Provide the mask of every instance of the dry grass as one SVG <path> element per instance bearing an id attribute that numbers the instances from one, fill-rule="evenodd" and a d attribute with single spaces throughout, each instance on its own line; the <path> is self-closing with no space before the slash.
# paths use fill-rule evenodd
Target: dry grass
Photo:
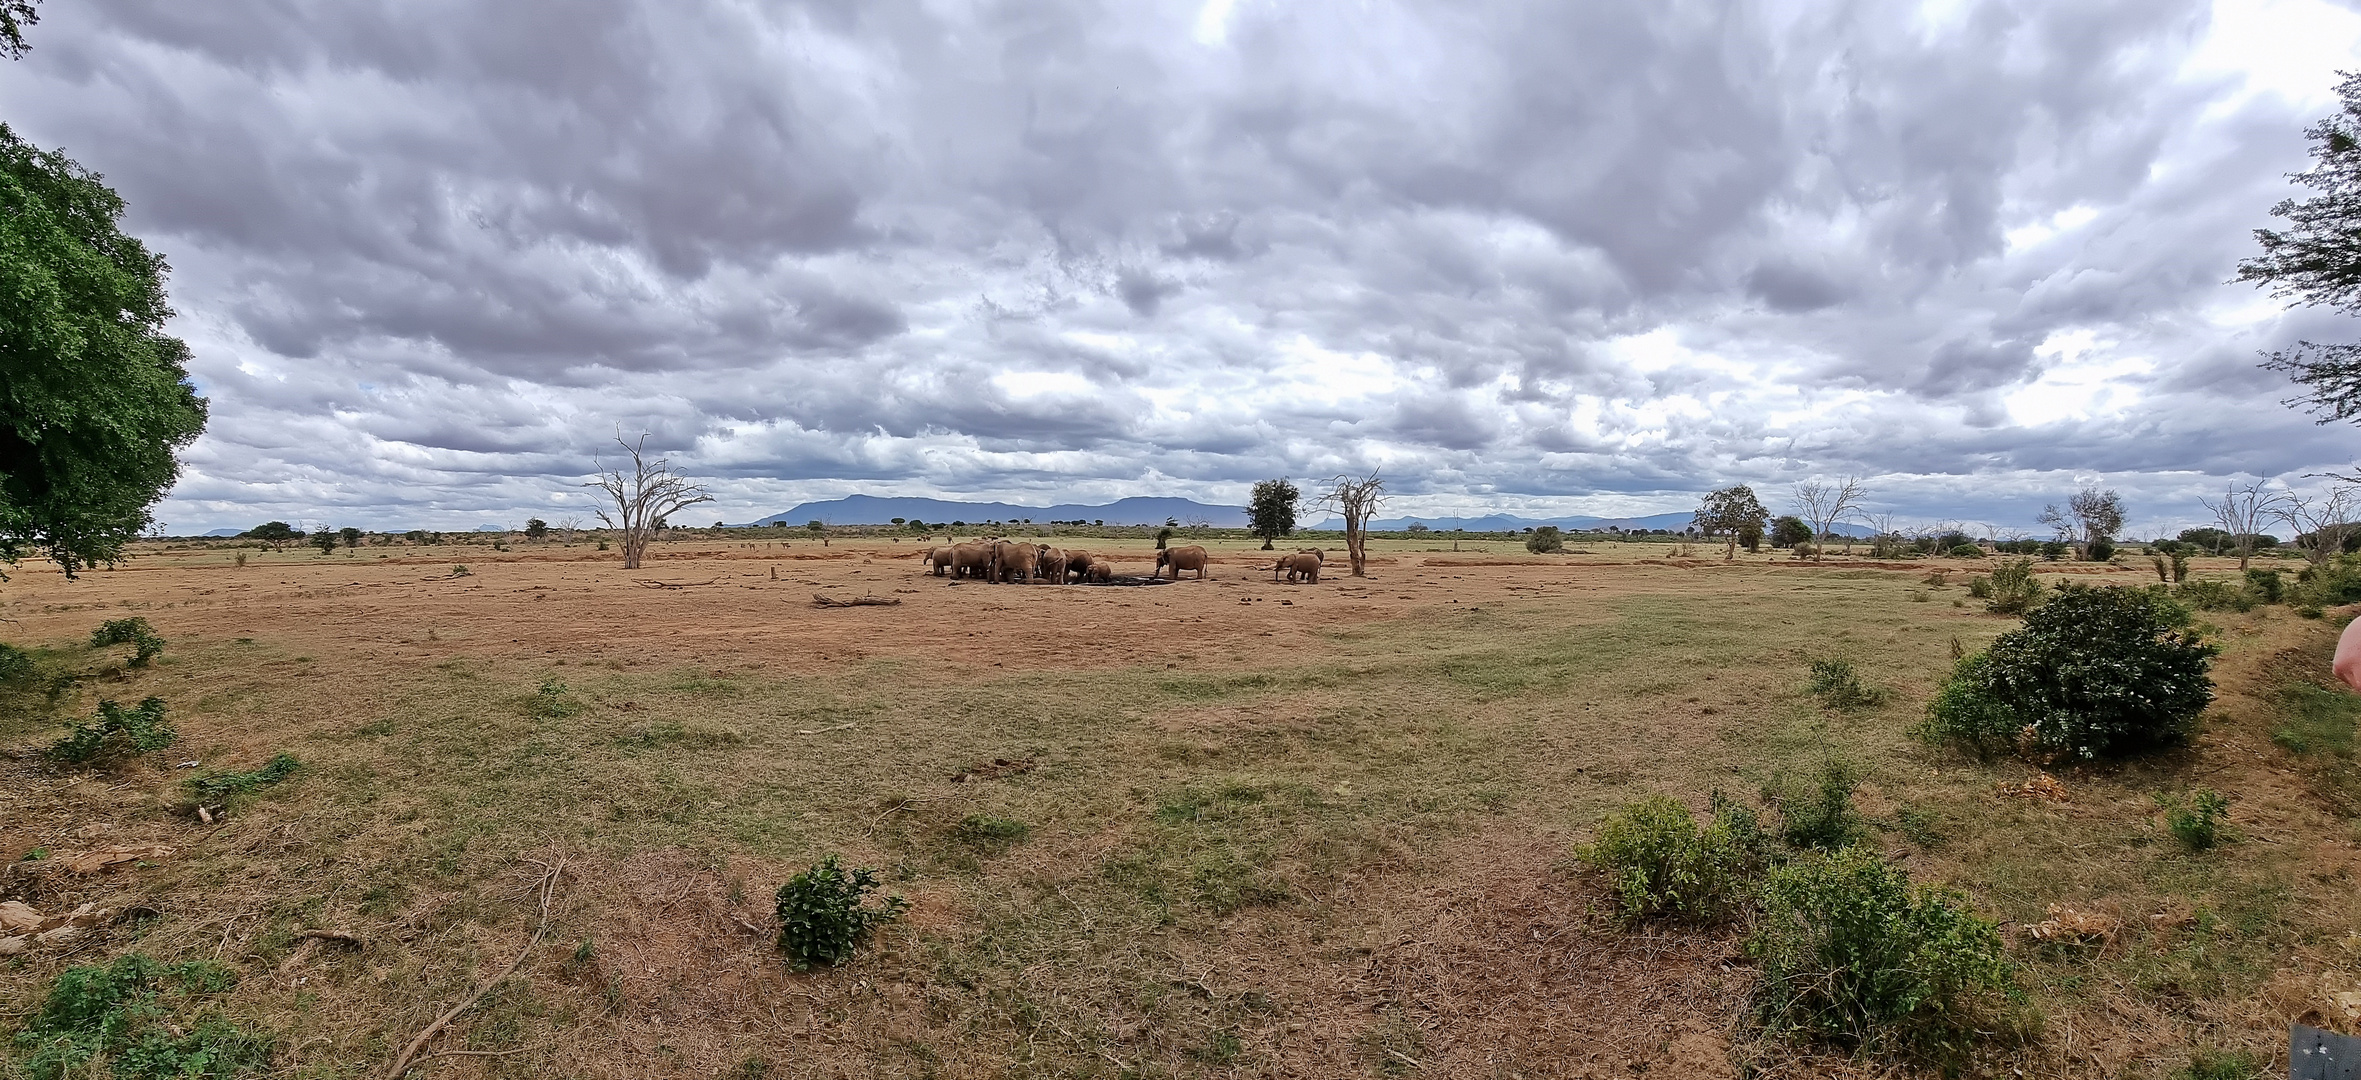
<path id="1" fill-rule="evenodd" d="M 0 855 L 160 843 L 171 856 L 88 876 L 20 862 L 0 890 L 47 910 L 87 902 L 147 916 L 13 959 L 0 1010 L 22 1017 L 57 969 L 128 950 L 230 961 L 245 975 L 232 1011 L 277 1032 L 288 1074 L 362 1076 L 526 945 L 538 912 L 520 889 L 562 855 L 549 941 L 432 1046 L 436 1075 L 1630 1075 L 1633 1066 L 1711 1076 L 1745 1057 L 1772 1076 L 1878 1071 L 1880 1065 L 1754 1042 L 1742 1025 L 1745 970 L 1726 935 L 1615 928 L 1593 883 L 1560 865 L 1565 848 L 1606 811 L 1648 793 L 1745 795 L 1837 756 L 1862 765 L 1874 843 L 2014 924 L 2041 924 L 2055 907 L 2120 923 L 2111 935 L 2013 942 L 2047 1022 L 2039 1041 L 1991 1055 L 2030 1076 L 2164 1076 L 2198 1046 L 2272 1051 L 2298 1014 L 2336 1023 L 2337 994 L 2361 990 L 2355 831 L 2336 758 L 2272 743 L 2337 628 L 2272 609 L 2221 617 L 2223 696 L 2198 747 L 2120 768 L 2058 771 L 2066 801 L 2004 797 L 2032 768 L 1975 766 L 1906 736 L 1951 655 L 2012 625 L 1971 608 L 1908 601 L 1926 566 L 1663 559 L 1663 545 L 1586 544 L 1587 555 L 1530 557 L 1506 542 L 1380 541 L 1371 579 L 1274 586 L 1249 544 L 1216 547 L 1215 581 L 1137 589 L 956 586 L 916 573 L 914 545 L 671 546 L 639 576 L 586 547 L 412 552 L 393 559 L 273 553 L 237 569 L 221 551 L 165 552 L 73 585 L 33 572 L 10 586 L 11 637 L 59 668 L 99 673 L 59 699 L 59 716 L 86 712 L 96 697 L 165 696 L 182 743 L 120 772 L 79 775 L 22 752 L 0 763 Z M 845 968 L 792 976 L 768 947 L 769 894 L 788 875 L 828 851 L 876 867 L 915 907 Z M 250 769 L 282 750 L 305 768 L 206 824 L 170 809 L 183 761 Z M 2158 828 L 2152 795 L 2198 787 L 2231 793 L 2238 843 L 2192 856 Z M 140 612 L 172 643 L 154 669 L 124 669 L 78 644 L 98 619 Z M 1809 662 L 1847 658 L 1887 703 L 1828 712 L 1803 692 Z M 0 718 L 0 745 L 29 752 L 59 730 L 36 699 Z M 813 590 L 899 596 L 902 606 L 813 610 Z M 637 589 L 632 577 L 718 583 L 691 589 Z M 350 932 L 364 949 L 300 934 Z"/>

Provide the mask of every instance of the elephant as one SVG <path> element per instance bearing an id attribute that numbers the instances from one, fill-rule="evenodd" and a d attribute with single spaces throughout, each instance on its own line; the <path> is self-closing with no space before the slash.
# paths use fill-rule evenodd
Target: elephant
<path id="1" fill-rule="evenodd" d="M 1320 556 L 1309 552 L 1299 552 L 1280 556 L 1273 567 L 1275 582 L 1280 571 L 1285 570 L 1288 582 L 1293 583 L 1300 578 L 1307 583 L 1316 584 L 1323 561 Z"/>
<path id="2" fill-rule="evenodd" d="M 923 559 L 924 563 L 930 567 L 934 576 L 944 576 L 946 569 L 953 566 L 955 559 L 955 545 L 943 545 L 929 548 Z"/>
<path id="3" fill-rule="evenodd" d="M 1093 559 L 1087 566 L 1088 578 L 1093 583 L 1104 584 L 1110 582 L 1112 577 L 1112 565 L 1106 559 Z"/>
<path id="4" fill-rule="evenodd" d="M 1205 548 L 1195 545 L 1182 546 L 1158 551 L 1155 576 L 1159 576 L 1168 565 L 1172 570 L 1173 581 L 1179 580 L 1179 574 L 1183 569 L 1196 571 L 1198 581 L 1205 579 L 1208 557 Z"/>
<path id="5" fill-rule="evenodd" d="M 1065 553 L 1067 560 L 1067 573 L 1076 582 L 1088 579 L 1088 571 L 1093 558 L 1087 552 L 1075 549 L 1067 549 Z"/>
<path id="6" fill-rule="evenodd" d="M 998 582 L 1029 582 L 1033 576 L 1039 559 L 1039 550 L 1032 545 L 999 540 L 991 546 L 989 579 Z"/>
<path id="7" fill-rule="evenodd" d="M 1061 549 L 1044 545 L 1038 548 L 1037 576 L 1053 584 L 1065 585 L 1069 568 L 1070 556 Z"/>
<path id="8" fill-rule="evenodd" d="M 984 578 L 990 575 L 992 546 L 981 542 L 956 544 L 951 549 L 951 568 L 953 577 Z"/>

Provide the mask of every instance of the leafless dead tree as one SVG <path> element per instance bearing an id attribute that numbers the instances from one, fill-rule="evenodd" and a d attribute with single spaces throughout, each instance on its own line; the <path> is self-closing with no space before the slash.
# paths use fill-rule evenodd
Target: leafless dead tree
<path id="1" fill-rule="evenodd" d="M 2274 515 L 2296 533 L 2294 541 L 2311 564 L 2318 565 L 2341 552 L 2346 539 L 2361 523 L 2355 520 L 2357 507 L 2353 488 L 2340 484 L 2317 496 L 2305 496 L 2289 493 L 2280 499 L 2273 510 Z"/>
<path id="2" fill-rule="evenodd" d="M 557 523 L 556 528 L 560 536 L 561 543 L 568 545 L 572 544 L 581 528 L 581 519 L 577 516 L 570 516 Z"/>
<path id="3" fill-rule="evenodd" d="M 1320 496 L 1315 505 L 1333 509 L 1343 517 L 1346 544 L 1351 576 L 1365 577 L 1365 526 L 1384 501 L 1382 478 L 1374 471 L 1365 478 L 1356 479 L 1348 475 L 1340 475 L 1331 479 L 1329 490 Z"/>
<path id="4" fill-rule="evenodd" d="M 625 569 L 638 569 L 646 546 L 668 516 L 692 505 L 713 500 L 702 486 L 672 472 L 667 459 L 647 460 L 643 452 L 645 433 L 635 443 L 616 438 L 631 459 L 633 467 L 628 473 L 620 468 L 599 470 L 598 479 L 582 486 L 601 488 L 618 507 L 613 515 L 602 507 L 596 510 L 597 516 L 609 527 L 620 531 Z"/>
<path id="5" fill-rule="evenodd" d="M 2244 486 L 2231 485 L 2220 500 L 2201 498 L 2201 502 L 2214 516 L 2214 520 L 2228 538 L 2229 543 L 2240 559 L 2240 570 L 2247 569 L 2264 522 L 2281 517 L 2279 507 L 2287 493 L 2268 490 L 2263 482 L 2258 481 Z"/>
<path id="6" fill-rule="evenodd" d="M 1797 484 L 1794 495 L 1803 512 L 1802 516 L 1813 531 L 1814 561 L 1821 561 L 1826 544 L 1834 525 L 1859 512 L 1867 491 L 1858 478 L 1848 476 L 1840 484 L 1828 484 L 1815 480 Z"/>

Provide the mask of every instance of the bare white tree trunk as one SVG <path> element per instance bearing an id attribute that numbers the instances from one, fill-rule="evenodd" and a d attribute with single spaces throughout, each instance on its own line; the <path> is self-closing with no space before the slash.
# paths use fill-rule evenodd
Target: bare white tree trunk
<path id="1" fill-rule="evenodd" d="M 2286 494 L 2276 503 L 2273 513 L 2296 533 L 2295 541 L 2309 563 L 2316 566 L 2340 554 L 2346 537 L 2361 523 L 2356 523 L 2354 489 L 2339 485 L 2316 497 Z"/>
<path id="2" fill-rule="evenodd" d="M 1796 486 L 1795 496 L 1813 533 L 1814 561 L 1821 561 L 1828 537 L 1834 525 L 1859 511 L 1868 491 L 1858 478 L 1848 476 L 1839 484 L 1831 485 L 1811 480 Z"/>
<path id="3" fill-rule="evenodd" d="M 2219 502 L 2211 499 L 2201 499 L 2201 503 L 2214 515 L 2214 520 L 2227 535 L 2240 560 L 2240 570 L 2246 569 L 2254 551 L 2257 536 L 2264 522 L 2280 516 L 2280 504 L 2287 497 L 2285 493 L 2266 490 L 2264 484 L 2259 481 L 2245 486 L 2231 486 Z"/>
<path id="4" fill-rule="evenodd" d="M 625 570 L 638 569 L 647 545 L 667 517 L 688 506 L 713 500 L 701 486 L 671 472 L 667 459 L 647 460 L 643 452 L 645 433 L 635 443 L 616 438 L 632 460 L 629 473 L 620 467 L 600 470 L 597 479 L 582 486 L 601 488 L 617 507 L 613 515 L 603 508 L 595 510 L 601 521 L 620 532 Z"/>
<path id="5" fill-rule="evenodd" d="M 1382 479 L 1373 471 L 1368 477 L 1361 479 L 1340 475 L 1330 481 L 1331 489 L 1321 496 L 1316 505 L 1333 508 L 1345 519 L 1344 531 L 1351 576 L 1364 577 L 1366 564 L 1365 539 L 1366 524 L 1384 501 Z"/>

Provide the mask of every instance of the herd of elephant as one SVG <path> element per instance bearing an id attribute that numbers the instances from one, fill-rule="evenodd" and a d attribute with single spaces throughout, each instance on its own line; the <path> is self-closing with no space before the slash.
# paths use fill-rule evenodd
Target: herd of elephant
<path id="1" fill-rule="evenodd" d="M 1007 583 L 1109 583 L 1115 576 L 1112 560 L 1077 550 L 1004 540 L 983 540 L 932 547 L 923 556 L 933 575 Z M 1157 550 L 1153 578 L 1160 578 L 1168 567 L 1175 582 L 1185 569 L 1204 579 L 1209 558 L 1206 549 L 1196 544 Z M 1309 547 L 1279 556 L 1272 568 L 1275 582 L 1282 572 L 1288 582 L 1317 583 L 1325 551 Z"/>

